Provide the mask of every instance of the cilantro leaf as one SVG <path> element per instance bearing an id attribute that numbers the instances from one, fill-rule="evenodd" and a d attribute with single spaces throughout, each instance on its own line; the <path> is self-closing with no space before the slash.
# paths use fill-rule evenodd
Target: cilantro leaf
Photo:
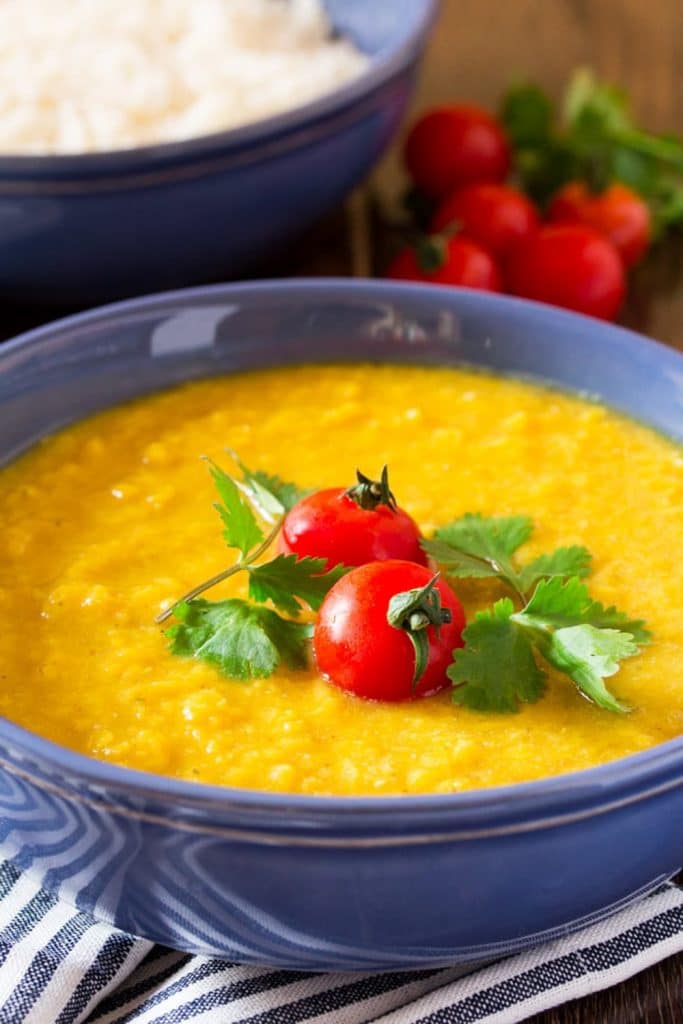
<path id="1" fill-rule="evenodd" d="M 638 654 L 638 647 L 630 633 L 584 624 L 559 629 L 546 637 L 539 643 L 539 648 L 548 662 L 573 680 L 581 693 L 601 708 L 617 713 L 626 713 L 632 709 L 621 702 L 604 686 L 604 678 L 614 675 L 618 671 L 620 659 Z"/>
<path id="2" fill-rule="evenodd" d="M 594 74 L 586 68 L 579 68 L 574 73 L 567 88 L 564 100 L 564 116 L 567 123 L 579 137 L 601 140 L 605 138 L 631 129 L 632 121 L 628 108 L 627 97 L 623 90 L 609 84 L 598 82 Z"/>
<path id="3" fill-rule="evenodd" d="M 650 634 L 645 628 L 643 620 L 629 619 L 626 614 L 611 606 L 606 608 L 601 602 L 592 599 L 585 584 L 575 576 L 566 581 L 560 577 L 552 577 L 538 583 L 532 596 L 523 611 L 515 614 L 514 619 L 522 625 L 535 629 L 548 630 L 584 624 L 600 629 L 614 629 L 630 634 L 636 643 L 644 644 L 650 640 Z"/>
<path id="4" fill-rule="evenodd" d="M 278 475 L 271 475 L 261 470 L 252 471 L 248 469 L 233 450 L 229 449 L 229 453 L 242 472 L 243 479 L 238 485 L 252 502 L 266 521 L 271 523 L 291 509 L 307 492 L 300 489 L 294 483 L 283 481 Z"/>
<path id="5" fill-rule="evenodd" d="M 478 513 L 467 513 L 459 519 L 437 530 L 435 536 L 450 544 L 483 558 L 498 559 L 504 560 L 509 557 L 526 541 L 530 538 L 533 529 L 531 517 L 524 515 L 501 517 L 485 517 Z"/>
<path id="6" fill-rule="evenodd" d="M 552 577 L 560 577 L 567 578 L 573 576 L 582 578 L 590 574 L 590 565 L 592 557 L 588 549 L 582 546 L 575 545 L 568 547 L 562 547 L 549 554 L 543 554 L 523 567 L 519 574 L 519 578 L 522 590 L 528 594 L 539 580 Z"/>
<path id="7" fill-rule="evenodd" d="M 261 602 L 270 600 L 283 612 L 295 616 L 301 612 L 300 599 L 317 612 L 330 587 L 349 570 L 340 564 L 325 572 L 327 560 L 323 558 L 298 557 L 293 554 L 286 555 L 280 554 L 265 564 L 248 566 L 249 578 L 249 595 L 254 601 Z"/>
<path id="8" fill-rule="evenodd" d="M 539 582 L 530 600 L 522 611 L 511 616 L 511 620 L 527 631 L 541 653 L 549 663 L 572 679 L 583 695 L 606 710 L 621 713 L 631 710 L 611 694 L 604 684 L 604 679 L 616 673 L 620 659 L 638 653 L 638 644 L 646 643 L 650 636 L 641 620 L 632 620 L 613 606 L 606 608 L 601 602 L 592 600 L 585 585 L 577 576 L 565 581 L 559 576 Z"/>
<path id="9" fill-rule="evenodd" d="M 546 143 L 551 135 L 554 116 L 553 104 L 548 95 L 540 88 L 533 84 L 524 84 L 511 87 L 504 95 L 499 114 L 507 135 L 511 142 L 517 146 L 527 144 Z"/>
<path id="10" fill-rule="evenodd" d="M 448 668 L 448 674 L 454 685 L 453 701 L 479 711 L 511 712 L 517 710 L 519 702 L 533 703 L 540 698 L 545 686 L 545 675 L 535 662 L 531 639 L 511 619 L 515 607 L 510 599 L 505 598 L 496 602 L 492 610 L 479 612 L 463 632 L 465 646 L 454 651 L 454 663 Z"/>
<path id="11" fill-rule="evenodd" d="M 519 579 L 510 559 L 519 546 L 529 539 L 533 530 L 531 517 L 521 515 L 502 517 L 485 517 L 480 514 L 468 514 L 436 530 L 433 541 L 423 541 L 423 549 L 445 568 L 447 575 L 464 578 L 498 577 L 519 592 Z"/>
<path id="12" fill-rule="evenodd" d="M 269 676 L 282 661 L 293 668 L 305 667 L 307 660 L 307 644 L 312 632 L 312 626 L 286 620 L 270 609 L 252 605 L 240 599 L 230 599 L 218 602 L 198 599 L 176 605 L 173 614 L 180 621 L 165 631 L 174 655 L 200 658 L 216 666 L 225 675 L 238 680 Z"/>
<path id="13" fill-rule="evenodd" d="M 444 541 L 435 538 L 431 540 L 427 539 L 421 541 L 422 548 L 432 559 L 445 569 L 447 575 L 459 578 L 492 578 L 499 575 L 492 566 L 489 561 L 461 550 Z"/>
<path id="14" fill-rule="evenodd" d="M 214 505 L 220 516 L 224 526 L 223 536 L 228 546 L 239 549 L 243 557 L 246 557 L 250 550 L 263 540 L 263 534 L 250 505 L 243 497 L 234 481 L 215 463 L 209 462 L 210 472 L 215 487 L 221 500 Z"/>
<path id="15" fill-rule="evenodd" d="M 285 511 L 288 511 L 310 492 L 299 487 L 292 482 L 284 481 L 277 475 L 272 475 L 259 470 L 253 474 L 253 479 L 277 498 Z"/>

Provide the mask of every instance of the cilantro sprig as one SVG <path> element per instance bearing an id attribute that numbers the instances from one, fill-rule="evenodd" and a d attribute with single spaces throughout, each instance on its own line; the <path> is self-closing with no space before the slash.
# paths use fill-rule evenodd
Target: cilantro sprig
<path id="1" fill-rule="evenodd" d="M 488 517 L 470 513 L 437 529 L 432 539 L 422 541 L 424 549 L 448 579 L 496 580 L 509 592 L 490 608 L 478 612 L 463 631 L 464 646 L 455 650 L 448 674 L 453 686 L 453 702 L 481 711 L 510 712 L 543 696 L 550 667 L 570 679 L 581 695 L 599 707 L 619 714 L 632 710 L 609 690 L 605 681 L 617 672 L 622 660 L 634 656 L 651 637 L 643 622 L 591 598 L 585 581 L 591 569 L 591 553 L 582 545 L 563 546 L 523 563 L 517 553 L 533 534 L 532 518 L 522 515 Z M 166 633 L 173 654 L 204 659 L 232 678 L 241 680 L 269 676 L 282 662 L 296 669 L 306 666 L 313 625 L 298 618 L 305 608 L 317 612 L 331 586 L 348 570 L 343 564 L 326 571 L 327 559 L 278 554 L 265 562 L 262 558 L 278 535 L 286 513 L 304 494 L 295 485 L 260 471 L 251 471 L 231 452 L 240 474 L 232 475 L 213 462 L 207 461 L 218 499 L 214 506 L 221 520 L 225 545 L 237 553 L 234 563 L 192 589 L 156 618 L 158 622 L 176 619 Z M 437 573 L 424 587 L 394 595 L 386 614 L 389 624 L 407 633 L 415 651 L 414 687 L 427 663 L 429 648 L 427 629 L 450 621 L 450 610 L 441 607 Z M 248 597 L 211 601 L 201 597 L 205 591 L 241 571 L 248 576 Z M 385 469 L 380 484 L 360 475 L 356 489 L 368 503 L 392 498 Z"/>
<path id="2" fill-rule="evenodd" d="M 234 679 L 243 680 L 270 675 L 283 660 L 291 668 L 305 668 L 307 656 L 307 641 L 311 638 L 312 628 L 310 624 L 287 620 L 268 608 L 240 599 L 231 599 L 213 602 L 199 598 L 189 602 L 180 602 L 174 609 L 174 615 L 179 621 L 167 630 L 172 653 L 180 656 L 197 657 L 215 665 L 220 671 Z"/>
<path id="3" fill-rule="evenodd" d="M 515 86 L 506 93 L 500 111 L 501 120 L 513 145 L 515 172 L 525 190 L 543 205 L 563 184 L 574 179 L 584 180 L 592 190 L 599 192 L 615 181 L 621 181 L 639 193 L 649 204 L 657 234 L 669 227 L 683 226 L 683 138 L 648 133 L 638 126 L 632 117 L 625 92 L 598 80 L 589 70 L 580 69 L 570 78 L 559 117 L 551 100 L 543 90 L 532 84 Z"/>
<path id="4" fill-rule="evenodd" d="M 562 547 L 519 566 L 515 552 L 531 537 L 533 525 L 529 516 L 487 517 L 469 513 L 437 530 L 433 539 L 422 542 L 424 549 L 449 578 L 497 579 L 515 595 L 498 600 L 491 609 L 478 612 L 463 633 L 464 647 L 455 651 L 448 673 L 454 687 L 453 702 L 481 711 L 509 712 L 517 710 L 520 703 L 534 703 L 545 691 L 547 665 L 569 677 L 584 697 L 602 708 L 621 714 L 631 709 L 612 695 L 604 681 L 617 672 L 621 660 L 634 655 L 651 638 L 643 622 L 592 599 L 583 580 L 590 573 L 591 555 L 584 546 Z"/>
<path id="5" fill-rule="evenodd" d="M 542 555 L 522 567 L 517 567 L 512 557 L 519 547 L 531 538 L 533 527 L 532 517 L 524 515 L 501 517 L 484 517 L 479 514 L 468 514 L 436 530 L 433 539 L 424 541 L 423 548 L 434 560 L 444 567 L 447 576 L 463 578 L 497 578 L 511 589 L 523 601 L 536 583 L 547 578 L 585 577 L 590 571 L 591 555 L 587 548 L 580 546 L 562 547 L 549 554 Z"/>
<path id="6" fill-rule="evenodd" d="M 330 587 L 348 570 L 339 564 L 326 572 L 326 559 L 279 554 L 267 562 L 259 561 L 277 537 L 285 514 L 305 493 L 293 484 L 259 471 L 252 472 L 231 452 L 242 477 L 233 477 L 208 459 L 209 471 L 219 499 L 214 505 L 223 525 L 223 538 L 227 547 L 240 553 L 233 564 L 195 587 L 158 616 L 156 620 L 160 624 L 173 616 L 177 621 L 166 632 L 173 654 L 199 658 L 213 664 L 225 675 L 242 680 L 270 675 L 282 661 L 294 668 L 305 667 L 313 627 L 308 623 L 295 621 L 305 605 L 316 612 Z M 248 574 L 248 600 L 237 598 L 211 602 L 199 596 L 207 590 L 239 572 Z M 275 608 L 263 607 L 269 601 Z M 261 523 L 271 527 L 265 532 Z"/>

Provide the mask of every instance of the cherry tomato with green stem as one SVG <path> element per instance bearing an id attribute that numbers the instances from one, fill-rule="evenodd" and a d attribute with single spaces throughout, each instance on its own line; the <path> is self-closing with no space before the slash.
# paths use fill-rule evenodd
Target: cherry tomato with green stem
<path id="1" fill-rule="evenodd" d="M 477 243 L 461 235 L 430 235 L 419 241 L 416 246 L 407 246 L 399 252 L 387 269 L 386 276 L 396 280 L 418 281 L 446 285 L 453 285 L 491 291 L 500 291 L 502 286 L 499 268 L 490 253 Z"/>
<path id="2" fill-rule="evenodd" d="M 351 567 L 378 560 L 401 559 L 426 565 L 427 558 L 420 544 L 420 531 L 414 520 L 399 507 L 389 485 L 386 465 L 378 482 L 357 471 L 357 483 L 349 488 L 329 488 L 312 493 L 298 502 L 284 517 L 279 540 L 280 549 L 283 553 L 327 559 L 327 570 L 340 563 Z"/>
<path id="3" fill-rule="evenodd" d="M 474 105 L 456 104 L 433 108 L 417 120 L 408 135 L 404 146 L 404 159 L 408 172 L 416 186 L 433 199 L 441 198 L 459 186 L 472 182 L 500 182 L 504 180 L 510 167 L 510 148 L 501 124 L 485 110 Z"/>
<path id="4" fill-rule="evenodd" d="M 620 254 L 625 267 L 631 267 L 641 259 L 649 246 L 652 234 L 652 225 L 650 211 L 646 201 L 633 190 L 622 183 L 614 182 L 601 192 L 592 192 L 584 182 L 576 181 L 563 186 L 554 196 L 548 209 L 548 221 L 555 223 L 580 223 L 592 227 L 607 238 Z"/>
<path id="5" fill-rule="evenodd" d="M 502 259 L 508 256 L 514 247 L 537 231 L 540 225 L 540 218 L 532 202 L 520 191 L 509 186 L 493 183 L 475 183 L 457 190 L 446 197 L 437 208 L 431 223 L 431 230 L 435 232 L 447 231 L 451 228 L 480 244 L 496 258 Z"/>
<path id="6" fill-rule="evenodd" d="M 516 247 L 506 266 L 506 284 L 513 294 L 566 308 L 602 319 L 611 320 L 615 318 L 622 304 L 625 293 L 625 274 L 619 254 L 612 244 L 595 230 L 583 225 L 557 224 L 544 227 L 525 242 Z"/>
<path id="7" fill-rule="evenodd" d="M 355 569 L 340 579 L 329 591 L 320 608 L 314 631 L 314 651 L 318 667 L 322 674 L 338 687 L 363 698 L 395 702 L 428 696 L 449 685 L 447 670 L 453 659 L 453 651 L 461 646 L 465 617 L 461 604 L 449 585 L 425 567 L 401 559 L 370 563 Z"/>

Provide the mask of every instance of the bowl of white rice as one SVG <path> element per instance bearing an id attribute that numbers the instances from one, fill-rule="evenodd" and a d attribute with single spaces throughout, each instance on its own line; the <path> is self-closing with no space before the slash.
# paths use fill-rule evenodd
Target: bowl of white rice
<path id="1" fill-rule="evenodd" d="M 396 132 L 410 96 L 416 67 L 434 14 L 435 0 L 192 0 L 139 0 L 133 5 L 114 0 L 0 0 L 0 297 L 6 301 L 82 305 L 200 281 L 239 275 L 333 207 L 367 172 Z"/>

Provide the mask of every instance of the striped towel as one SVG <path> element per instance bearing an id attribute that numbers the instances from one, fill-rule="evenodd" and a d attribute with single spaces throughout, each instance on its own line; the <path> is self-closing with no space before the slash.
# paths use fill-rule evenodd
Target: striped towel
<path id="1" fill-rule="evenodd" d="M 44 892 L 7 862 L 0 865 L 0 1024 L 233 1024 L 369 1024 L 374 1021 L 383 1024 L 511 1024 L 555 1005 L 612 986 L 658 961 L 683 950 L 683 890 L 670 882 L 605 920 L 570 936 L 485 965 L 430 970 L 353 974 L 313 974 L 254 967 L 180 953 L 104 925 Z"/>

